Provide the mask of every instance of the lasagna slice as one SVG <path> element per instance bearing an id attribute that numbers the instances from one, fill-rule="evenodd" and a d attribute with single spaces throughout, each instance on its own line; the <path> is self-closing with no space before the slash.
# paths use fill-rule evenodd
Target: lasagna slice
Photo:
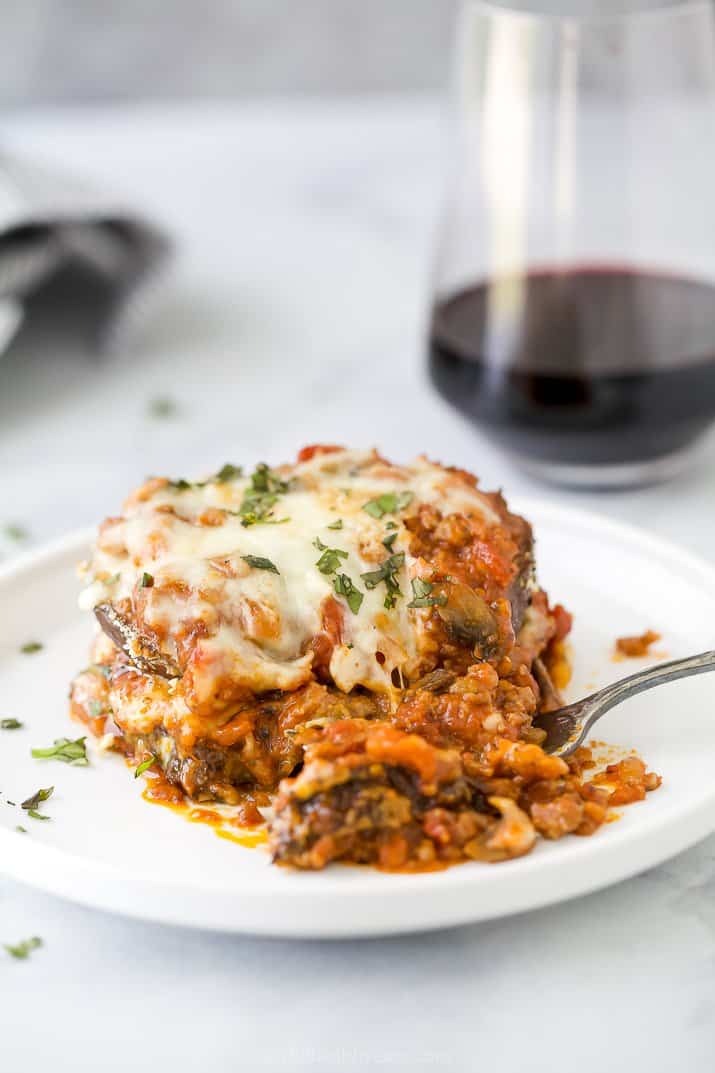
<path id="1" fill-rule="evenodd" d="M 393 465 L 376 452 L 314 446 L 301 452 L 295 464 L 246 471 L 229 464 L 205 480 L 151 478 L 128 498 L 121 513 L 102 523 L 91 560 L 83 565 L 82 606 L 94 614 L 98 628 L 89 667 L 74 678 L 71 709 L 92 731 L 139 761 L 154 757 L 168 780 L 194 799 L 240 803 L 246 794 L 275 791 L 286 777 L 275 819 L 274 850 L 278 860 L 317 866 L 312 823 L 316 765 L 336 764 L 330 750 L 351 725 L 357 737 L 347 788 L 320 797 L 321 818 L 328 801 L 343 858 L 381 860 L 381 853 L 345 836 L 349 815 L 365 820 L 365 793 L 384 810 L 396 795 L 408 803 L 407 824 L 421 824 L 438 809 L 476 818 L 478 844 L 487 847 L 496 824 L 505 822 L 513 798 L 501 784 L 488 793 L 478 788 L 472 773 L 494 749 L 520 742 L 536 748 L 542 736 L 531 724 L 537 711 L 561 702 L 550 673 L 571 621 L 561 607 L 552 609 L 534 577 L 532 533 L 527 521 L 509 512 L 500 494 L 482 492 L 472 474 L 420 458 L 409 465 Z M 401 742 L 428 751 L 441 775 L 429 785 L 407 764 L 385 763 L 375 777 L 367 771 L 374 741 Z M 373 845 L 383 846 L 385 822 L 375 820 Z M 414 832 L 403 837 L 416 846 Z"/>

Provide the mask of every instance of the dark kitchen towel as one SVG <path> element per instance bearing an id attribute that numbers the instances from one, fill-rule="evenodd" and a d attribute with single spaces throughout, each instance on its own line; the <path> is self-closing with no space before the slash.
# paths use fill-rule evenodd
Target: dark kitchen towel
<path id="1" fill-rule="evenodd" d="M 102 350 L 124 342 L 144 312 L 171 251 L 170 239 L 160 227 L 87 184 L 17 156 L 0 153 L 0 356 L 26 316 L 42 316 L 43 302 L 35 300 L 62 278 L 61 296 L 64 307 L 71 306 L 74 319 L 86 321 L 93 345 Z"/>

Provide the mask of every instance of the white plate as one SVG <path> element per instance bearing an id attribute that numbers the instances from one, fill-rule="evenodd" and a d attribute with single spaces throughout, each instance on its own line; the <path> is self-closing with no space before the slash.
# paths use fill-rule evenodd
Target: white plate
<path id="1" fill-rule="evenodd" d="M 416 875 L 388 875 L 360 868 L 335 866 L 319 874 L 298 874 L 270 865 L 265 849 L 248 849 L 215 837 L 214 830 L 141 800 L 142 785 L 117 756 L 93 757 L 89 769 L 30 759 L 30 747 L 49 745 L 56 736 L 82 733 L 67 717 L 67 685 L 72 674 L 85 664 L 91 622 L 76 610 L 75 562 L 85 554 L 89 537 L 81 533 L 1 571 L 0 715 L 13 715 L 26 723 L 23 730 L 0 732 L 0 862 L 4 871 L 16 878 L 88 905 L 169 923 L 274 936 L 327 937 L 389 934 L 471 922 L 525 910 L 588 892 L 637 873 L 690 846 L 715 829 L 715 782 L 711 776 L 715 751 L 715 677 L 704 676 L 675 683 L 639 697 L 613 711 L 598 725 L 597 736 L 616 745 L 637 748 L 652 768 L 663 775 L 663 787 L 590 838 L 567 838 L 555 843 L 542 842 L 530 856 L 498 865 L 470 863 L 441 872 Z M 614 663 L 610 657 L 614 637 L 652 627 L 664 633 L 662 648 L 673 657 L 715 647 L 715 570 L 699 560 L 640 531 L 571 509 L 522 501 L 514 506 L 535 523 L 539 576 L 552 598 L 575 611 L 573 697 L 637 668 L 643 662 Z M 56 792 L 43 809 L 53 820 L 42 824 L 6 801 L 20 802 L 38 788 L 54 784 Z M 45 648 L 35 655 L 21 655 L 19 646 L 36 638 Z"/>

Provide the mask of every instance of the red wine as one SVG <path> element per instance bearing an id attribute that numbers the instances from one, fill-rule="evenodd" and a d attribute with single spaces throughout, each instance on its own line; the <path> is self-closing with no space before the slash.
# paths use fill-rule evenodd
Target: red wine
<path id="1" fill-rule="evenodd" d="M 430 338 L 430 374 L 440 393 L 509 451 L 535 463 L 602 466 L 645 462 L 669 456 L 691 445 L 715 420 L 715 286 L 705 281 L 607 266 L 581 266 L 567 270 L 538 270 L 524 276 L 482 281 L 437 303 L 433 311 Z"/>

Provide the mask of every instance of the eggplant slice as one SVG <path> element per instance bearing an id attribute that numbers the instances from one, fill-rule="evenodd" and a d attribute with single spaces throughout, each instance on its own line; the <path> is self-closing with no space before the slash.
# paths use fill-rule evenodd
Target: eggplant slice
<path id="1" fill-rule="evenodd" d="M 526 611 L 531 599 L 531 592 L 534 585 L 535 569 L 533 532 L 530 525 L 524 520 L 520 519 L 522 523 L 517 537 L 518 551 L 515 560 L 518 571 L 506 594 L 511 605 L 512 624 L 516 636 L 520 631 Z"/>
<path id="2" fill-rule="evenodd" d="M 493 611 L 482 596 L 469 587 L 453 579 L 439 586 L 447 598 L 445 604 L 436 609 L 445 623 L 449 633 L 458 644 L 469 645 L 483 658 L 491 658 L 499 653 L 500 642 L 498 625 Z M 520 518 L 519 531 L 516 535 L 518 550 L 514 560 L 517 567 L 517 574 L 505 593 L 511 604 L 511 617 L 514 634 L 518 635 L 531 599 L 531 592 L 534 581 L 534 559 L 533 536 L 531 527 Z"/>
<path id="3" fill-rule="evenodd" d="M 161 651 L 155 643 L 142 634 L 108 602 L 94 607 L 94 614 L 102 630 L 127 657 L 134 667 L 142 673 L 155 675 L 168 679 L 181 677 L 181 670 L 173 659 Z"/>
<path id="4" fill-rule="evenodd" d="M 437 607 L 438 614 L 445 623 L 448 633 L 458 644 L 468 646 L 478 651 L 483 658 L 488 658 L 497 651 L 499 640 L 499 634 L 497 622 L 493 612 L 483 597 L 468 586 L 456 580 L 443 583 L 440 587 L 447 599 L 445 604 Z"/>

